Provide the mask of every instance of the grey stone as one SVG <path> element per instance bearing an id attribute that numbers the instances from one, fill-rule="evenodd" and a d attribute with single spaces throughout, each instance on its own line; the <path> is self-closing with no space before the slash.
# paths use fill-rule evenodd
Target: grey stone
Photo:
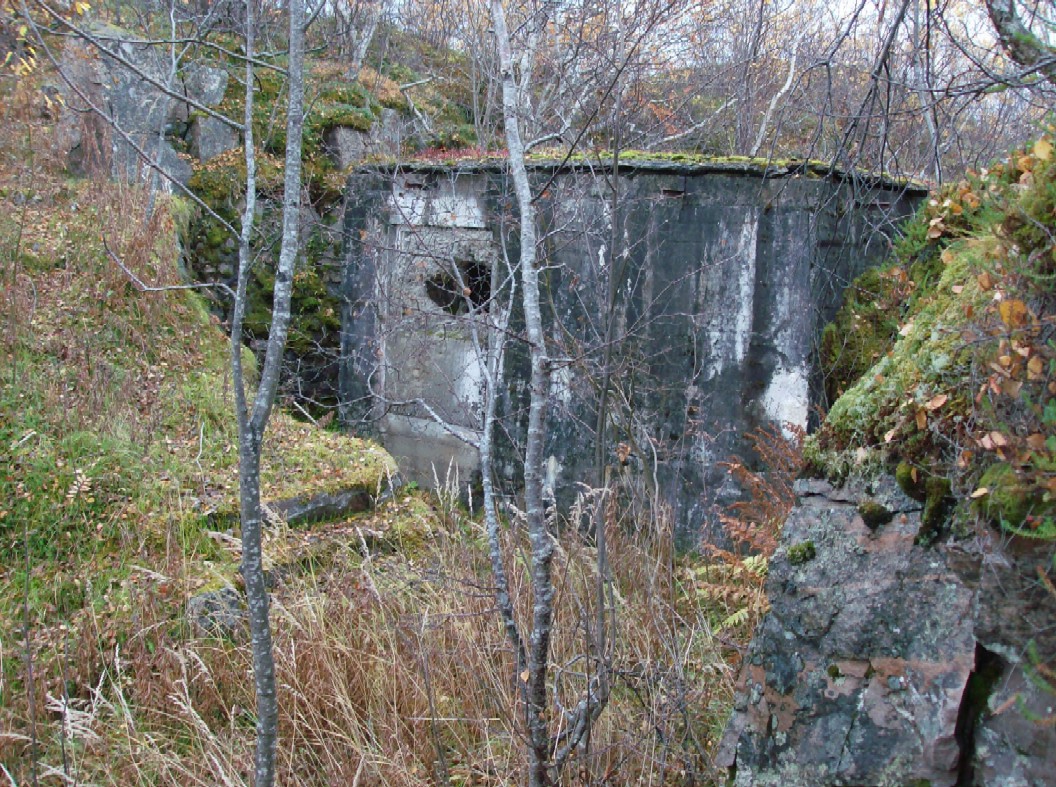
<path id="1" fill-rule="evenodd" d="M 240 145 L 240 137 L 237 131 L 218 119 L 208 115 L 195 115 L 190 123 L 189 138 L 192 154 L 202 161 L 206 161 Z"/>
<path id="2" fill-rule="evenodd" d="M 187 600 L 186 617 L 196 635 L 231 639 L 237 641 L 242 641 L 248 633 L 248 614 L 244 595 L 232 587 L 226 587 L 196 595 Z"/>
<path id="3" fill-rule="evenodd" d="M 1023 666 L 1004 666 L 985 710 L 975 729 L 973 758 L 974 784 L 980 787 L 1040 787 L 1053 784 L 1056 779 L 1056 728 L 1051 721 L 1056 718 L 1056 695 L 1042 690 L 1024 675 Z"/>
<path id="4" fill-rule="evenodd" d="M 185 68 L 183 74 L 183 82 L 185 94 L 195 99 L 200 103 L 209 107 L 215 107 L 222 101 L 228 84 L 228 73 L 223 69 L 196 63 L 192 63 Z"/>
<path id="5" fill-rule="evenodd" d="M 291 524 L 334 519 L 368 510 L 374 505 L 374 498 L 369 491 L 359 488 L 352 488 L 280 500 L 270 504 L 271 508 Z"/>
<path id="6" fill-rule="evenodd" d="M 798 482 L 799 501 L 786 522 L 779 547 L 771 561 L 767 589 L 772 608 L 756 631 L 744 661 L 737 698 L 719 750 L 717 765 L 734 770 L 736 784 L 846 784 L 899 785 L 925 781 L 932 785 L 992 785 L 1032 787 L 1053 784 L 1052 752 L 1056 750 L 1056 687 L 1027 679 L 1031 648 L 1045 664 L 1056 662 L 1056 602 L 1037 581 L 1038 569 L 1047 570 L 1052 550 L 1041 544 L 1011 544 L 983 531 L 975 540 L 923 548 L 913 542 L 920 525 L 920 504 L 907 498 L 888 477 L 869 483 L 854 481 L 838 491 L 823 481 Z M 854 502 L 865 497 L 881 502 L 897 515 L 879 531 L 869 531 Z M 793 567 L 786 558 L 789 546 L 809 539 L 816 545 L 816 559 Z"/>
<path id="7" fill-rule="evenodd" d="M 974 596 L 946 563 L 943 554 L 913 544 L 920 523 L 917 511 L 897 518 L 876 536 L 866 527 L 852 501 L 870 495 L 863 486 L 824 494 L 824 483 L 815 483 L 789 516 L 778 550 L 771 561 L 767 588 L 772 607 L 751 642 L 739 692 L 751 695 L 755 683 L 764 687 L 728 725 L 719 765 L 736 768 L 736 784 L 904 784 L 923 779 L 935 786 L 956 784 L 960 762 L 957 727 L 965 687 L 976 663 L 972 615 Z M 785 556 L 789 545 L 808 540 L 816 544 L 817 558 L 794 568 Z M 802 782 L 806 768 L 825 777 Z"/>
<path id="8" fill-rule="evenodd" d="M 361 162 L 368 157 L 376 157 L 387 158 L 397 156 L 400 152 L 403 140 L 403 126 L 400 114 L 394 110 L 385 108 L 381 112 L 381 116 L 374 123 L 367 133 L 351 127 L 337 126 L 330 129 L 324 135 L 325 150 L 338 168 L 345 169 Z"/>
<path id="9" fill-rule="evenodd" d="M 188 96 L 206 105 L 220 103 L 228 76 L 220 69 L 197 65 L 189 66 L 182 77 L 170 73 L 171 65 L 164 50 L 158 47 L 130 43 L 126 32 L 110 25 L 94 24 L 89 31 L 114 54 L 104 54 L 89 43 L 74 39 L 68 41 L 63 52 L 62 67 L 72 86 L 63 83 L 62 91 L 65 104 L 56 138 L 56 152 L 64 158 L 71 172 L 108 171 L 115 177 L 128 181 L 142 180 L 153 183 L 163 191 L 173 191 L 168 179 L 156 177 L 144 163 L 141 153 L 154 157 L 168 177 L 185 186 L 191 174 L 190 164 L 179 156 L 166 138 L 166 134 L 183 127 L 188 117 L 188 104 L 179 97 Z M 209 130 L 208 150 L 220 149 L 222 141 L 231 137 L 217 130 Z M 173 96 L 156 86 L 171 85 Z M 105 118 L 88 110 L 92 104 Z"/>

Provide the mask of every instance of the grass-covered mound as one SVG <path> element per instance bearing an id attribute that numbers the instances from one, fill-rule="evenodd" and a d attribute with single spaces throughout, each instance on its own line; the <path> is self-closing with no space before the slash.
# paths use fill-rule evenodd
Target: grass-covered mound
<path id="1" fill-rule="evenodd" d="M 824 334 L 822 348 L 827 390 L 835 400 L 819 434 L 807 446 L 816 469 L 833 476 L 886 466 L 909 493 L 925 502 L 925 540 L 934 538 L 951 519 L 963 528 L 983 518 L 1021 536 L 1056 539 L 1056 151 L 1048 135 L 1030 147 L 933 195 L 908 226 L 889 267 L 867 273 L 852 285 L 843 309 Z"/>

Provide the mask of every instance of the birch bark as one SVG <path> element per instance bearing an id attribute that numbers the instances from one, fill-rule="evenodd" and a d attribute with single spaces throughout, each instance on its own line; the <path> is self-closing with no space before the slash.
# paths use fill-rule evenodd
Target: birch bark
<path id="1" fill-rule="evenodd" d="M 299 230 L 304 89 L 303 69 L 304 47 L 304 0 L 289 0 L 289 86 L 282 239 L 275 280 L 272 319 L 260 380 L 250 409 L 241 353 L 248 280 L 252 262 L 251 245 L 256 197 L 256 165 L 252 127 L 254 26 L 253 3 L 246 3 L 246 75 L 245 125 L 246 199 L 239 244 L 239 269 L 231 332 L 231 356 L 239 437 L 240 508 L 242 532 L 242 573 L 246 586 L 257 710 L 257 737 L 254 770 L 256 787 L 270 787 L 274 784 L 278 712 L 268 597 L 262 559 L 262 516 L 260 476 L 262 442 L 275 399 L 288 330 L 293 277 L 299 244 Z"/>

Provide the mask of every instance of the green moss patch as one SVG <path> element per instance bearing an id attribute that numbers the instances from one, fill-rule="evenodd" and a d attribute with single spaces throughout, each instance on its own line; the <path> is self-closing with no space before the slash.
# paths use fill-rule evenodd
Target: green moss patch
<path id="1" fill-rule="evenodd" d="M 822 357 L 829 395 L 837 396 L 819 433 L 808 447 L 821 475 L 847 473 L 849 456 L 878 455 L 891 468 L 904 492 L 924 503 L 919 541 L 929 544 L 945 533 L 951 520 L 963 521 L 969 515 L 986 518 L 996 525 L 1039 538 L 1055 536 L 1056 486 L 1052 479 L 1056 468 L 1056 345 L 1050 328 L 1055 301 L 1056 167 L 1051 143 L 1043 141 L 935 195 L 906 227 L 894 260 L 883 270 L 867 273 L 851 288 L 836 321 L 824 331 Z"/>

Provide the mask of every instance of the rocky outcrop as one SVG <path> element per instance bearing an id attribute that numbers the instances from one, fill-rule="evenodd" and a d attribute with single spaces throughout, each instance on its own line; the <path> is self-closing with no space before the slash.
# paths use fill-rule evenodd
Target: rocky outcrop
<path id="1" fill-rule="evenodd" d="M 402 147 L 405 130 L 400 113 L 395 110 L 386 108 L 381 110 L 379 120 L 370 127 L 369 131 L 362 131 L 354 127 L 338 125 L 328 130 L 324 135 L 324 145 L 327 153 L 339 169 L 345 169 L 360 163 L 369 157 L 382 158 L 390 158 L 398 155 Z"/>
<path id="2" fill-rule="evenodd" d="M 837 489 L 822 481 L 798 482 L 799 501 L 786 523 L 781 545 L 771 561 L 767 588 L 772 605 L 746 653 L 733 717 L 728 724 L 717 762 L 730 770 L 736 785 L 991 785 L 1051 785 L 1051 752 L 1056 743 L 1052 724 L 1037 724 L 1032 718 L 1052 717 L 1053 698 L 1023 677 L 1032 671 L 1026 655 L 1028 641 L 1051 654 L 1056 603 L 1030 574 L 1046 556 L 1031 548 L 1016 556 L 985 532 L 975 539 L 925 548 L 915 542 L 920 527 L 921 505 L 905 496 L 890 478 L 871 485 L 859 484 Z M 1035 717 L 1022 709 L 1033 702 Z"/>
<path id="3" fill-rule="evenodd" d="M 64 50 L 61 65 L 64 80 L 61 87 L 65 107 L 55 139 L 56 150 L 73 173 L 104 172 L 127 181 L 152 179 L 162 191 L 173 191 L 172 180 L 185 186 L 193 171 L 188 157 L 176 148 L 186 149 L 186 134 L 194 135 L 195 152 L 206 159 L 238 144 L 238 132 L 221 121 L 202 112 L 200 107 L 214 108 L 223 99 L 228 75 L 221 69 L 202 64 L 190 64 L 174 72 L 167 48 L 128 42 L 128 34 L 111 26 L 95 25 L 89 33 L 95 43 L 72 38 Z M 153 177 L 145 156 L 156 162 L 167 177 Z"/>

